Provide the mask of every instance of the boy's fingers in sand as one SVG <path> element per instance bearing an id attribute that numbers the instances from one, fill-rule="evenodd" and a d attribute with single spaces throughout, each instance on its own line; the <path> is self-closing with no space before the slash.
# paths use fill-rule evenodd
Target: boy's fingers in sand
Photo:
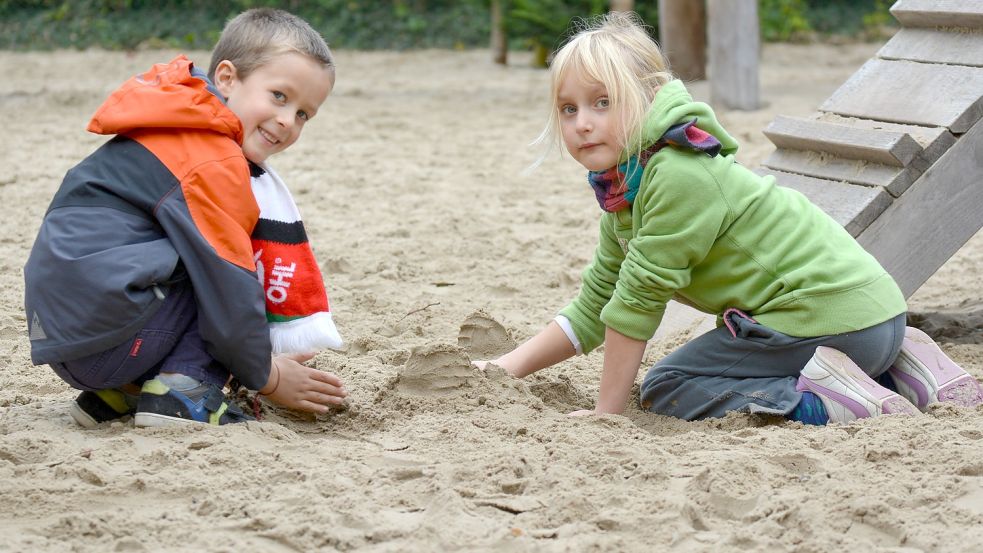
<path id="1" fill-rule="evenodd" d="M 343 381 L 336 375 L 332 373 L 315 369 L 312 369 L 310 376 L 317 384 L 317 391 L 322 391 L 325 393 L 333 393 L 329 391 L 329 389 L 340 390 L 340 393 L 334 393 L 331 395 L 347 395 L 347 391 L 345 390 Z M 328 385 L 332 388 L 327 388 L 323 386 L 324 384 Z"/>
<path id="2" fill-rule="evenodd" d="M 568 416 L 573 417 L 590 416 L 595 414 L 594 410 L 578 410 L 567 414 Z"/>
<path id="3" fill-rule="evenodd" d="M 475 367 L 480 370 L 486 370 L 488 363 L 489 365 L 489 361 L 482 360 L 478 360 L 476 361 L 472 361 L 471 364 Z"/>

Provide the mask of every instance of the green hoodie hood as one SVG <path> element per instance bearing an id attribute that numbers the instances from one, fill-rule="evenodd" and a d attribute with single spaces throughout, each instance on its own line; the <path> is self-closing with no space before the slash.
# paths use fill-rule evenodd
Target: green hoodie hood
<path id="1" fill-rule="evenodd" d="M 646 115 L 641 134 L 643 149 L 660 139 L 671 126 L 696 119 L 698 128 L 714 136 L 722 144 L 721 155 L 734 155 L 738 148 L 738 143 L 720 124 L 709 105 L 702 102 L 695 102 L 681 81 L 673 80 L 663 85 L 657 93 Z"/>

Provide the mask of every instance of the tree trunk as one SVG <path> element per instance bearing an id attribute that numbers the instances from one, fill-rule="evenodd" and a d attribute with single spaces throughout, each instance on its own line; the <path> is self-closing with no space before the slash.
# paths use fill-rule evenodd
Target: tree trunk
<path id="1" fill-rule="evenodd" d="M 494 63 L 505 65 L 507 64 L 507 55 L 508 51 L 507 36 L 505 25 L 505 18 L 503 17 L 502 0 L 491 0 L 491 30 L 490 47 Z"/>
<path id="2" fill-rule="evenodd" d="M 709 59 L 710 100 L 712 104 L 742 110 L 754 110 L 760 108 L 759 89 L 759 58 L 760 42 L 757 0 L 708 0 L 708 31 L 710 52 Z"/>
<path id="3" fill-rule="evenodd" d="M 706 13 L 703 0 L 659 0 L 659 30 L 661 46 L 670 63 L 673 72 L 684 81 L 702 80 L 706 78 Z"/>
<path id="4" fill-rule="evenodd" d="M 610 0 L 610 11 L 632 11 L 634 8 L 634 0 Z"/>

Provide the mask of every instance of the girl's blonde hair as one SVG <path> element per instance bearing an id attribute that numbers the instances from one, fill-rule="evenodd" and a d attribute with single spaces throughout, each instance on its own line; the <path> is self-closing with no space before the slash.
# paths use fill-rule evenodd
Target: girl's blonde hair
<path id="1" fill-rule="evenodd" d="M 207 76 L 212 81 L 217 67 L 223 60 L 229 60 L 235 66 L 238 78 L 245 79 L 255 70 L 280 55 L 289 52 L 300 53 L 320 63 L 326 68 L 334 72 L 334 61 L 331 51 L 320 34 L 301 18 L 282 10 L 270 8 L 254 8 L 241 13 L 226 24 L 213 51 Z"/>
<path id="2" fill-rule="evenodd" d="M 559 116 L 558 91 L 560 84 L 569 71 L 576 71 L 585 82 L 598 82 L 606 87 L 611 109 L 621 113 L 620 137 L 629 154 L 638 153 L 642 148 L 640 131 L 647 112 L 659 88 L 675 78 L 670 71 L 668 62 L 657 44 L 648 34 L 639 17 L 632 12 L 613 12 L 594 18 L 575 22 L 574 33 L 555 55 L 550 68 L 551 86 L 551 105 L 546 127 L 533 144 L 544 144 L 544 151 L 533 167 L 540 165 L 555 147 L 563 148 Z"/>

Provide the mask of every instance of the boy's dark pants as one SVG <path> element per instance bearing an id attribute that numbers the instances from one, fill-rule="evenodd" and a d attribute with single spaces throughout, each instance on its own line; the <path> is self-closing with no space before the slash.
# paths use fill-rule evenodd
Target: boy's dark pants
<path id="1" fill-rule="evenodd" d="M 142 330 L 125 342 L 113 348 L 90 356 L 51 365 L 57 375 L 75 388 L 83 390 L 98 390 L 118 387 L 130 383 L 140 384 L 155 377 L 159 372 L 172 372 L 186 375 L 195 379 L 222 387 L 228 379 L 230 372 L 207 353 L 205 344 L 198 333 L 197 308 L 193 290 L 187 283 L 171 285 L 167 296 L 157 312 Z"/>

